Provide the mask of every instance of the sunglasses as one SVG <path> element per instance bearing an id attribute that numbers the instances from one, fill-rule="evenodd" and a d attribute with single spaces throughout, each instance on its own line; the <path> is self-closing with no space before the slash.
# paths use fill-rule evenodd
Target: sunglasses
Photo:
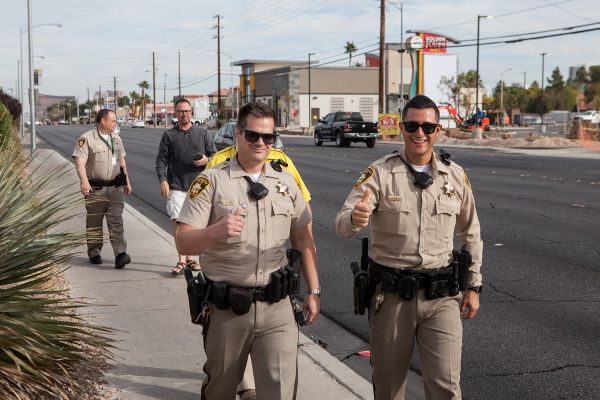
<path id="1" fill-rule="evenodd" d="M 405 130 L 410 133 L 415 133 L 419 128 L 423 128 L 422 129 L 425 134 L 433 134 L 436 130 L 438 128 L 439 124 L 425 122 L 425 123 L 420 124 L 416 122 L 412 121 L 406 121 L 401 123 L 403 124 Z"/>
<path id="2" fill-rule="evenodd" d="M 275 133 L 269 134 L 264 134 L 253 131 L 248 130 L 244 130 L 245 139 L 249 142 L 253 142 L 251 143 L 257 142 L 259 138 L 262 138 L 264 144 L 267 145 L 272 145 L 276 140 L 279 134 Z"/>

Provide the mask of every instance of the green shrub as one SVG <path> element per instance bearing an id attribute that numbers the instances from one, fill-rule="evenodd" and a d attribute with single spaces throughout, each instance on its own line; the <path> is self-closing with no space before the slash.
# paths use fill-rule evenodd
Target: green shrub
<path id="1" fill-rule="evenodd" d="M 12 142 L 14 137 L 13 129 L 13 119 L 7 108 L 0 101 L 0 148 L 1 148 Z"/>
<path id="2" fill-rule="evenodd" d="M 13 120 L 16 121 L 21 117 L 22 113 L 22 106 L 20 102 L 15 98 L 7 94 L 0 90 L 0 103 L 4 104 L 12 116 Z"/>
<path id="3" fill-rule="evenodd" d="M 13 143 L 0 148 L 0 248 L 0 350 L 0 399 L 93 399 L 94 384 L 100 377 L 105 357 L 110 355 L 111 339 L 106 336 L 112 331 L 107 328 L 90 324 L 77 315 L 76 310 L 86 305 L 69 299 L 66 288 L 56 288 L 56 276 L 61 274 L 78 247 L 85 242 L 85 232 L 64 231 L 61 224 L 71 218 L 77 208 L 81 209 L 81 198 L 77 192 L 69 194 L 69 187 L 57 187 L 56 179 L 66 172 L 66 166 L 47 172 L 40 169 L 31 174 L 33 167 L 29 160 L 23 161 L 18 143 Z"/>

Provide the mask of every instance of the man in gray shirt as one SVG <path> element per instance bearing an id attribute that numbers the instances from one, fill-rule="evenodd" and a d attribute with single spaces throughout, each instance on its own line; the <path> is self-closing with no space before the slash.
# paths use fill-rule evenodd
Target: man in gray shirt
<path id="1" fill-rule="evenodd" d="M 216 152 L 212 136 L 207 130 L 196 125 L 192 124 L 192 109 L 191 104 L 187 99 L 181 98 L 175 104 L 175 112 L 178 119 L 178 125 L 171 129 L 166 130 L 162 136 L 156 160 L 156 170 L 160 184 L 160 190 L 161 196 L 167 199 L 166 210 L 173 222 L 174 232 L 176 228 L 176 222 L 188 189 L 192 181 L 203 171 L 211 156 Z M 190 256 L 179 254 L 179 260 L 171 272 L 175 275 L 181 274 L 187 265 L 193 270 L 198 270 L 201 266 Z"/>

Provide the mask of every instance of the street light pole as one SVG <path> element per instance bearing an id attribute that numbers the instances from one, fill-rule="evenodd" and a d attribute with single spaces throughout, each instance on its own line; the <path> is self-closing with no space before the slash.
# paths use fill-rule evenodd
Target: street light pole
<path id="1" fill-rule="evenodd" d="M 540 54 L 542 57 L 542 67 L 541 88 L 541 107 L 540 111 L 541 121 L 541 133 L 545 133 L 545 126 L 543 120 L 543 116 L 545 108 L 544 101 L 544 66 L 545 56 L 549 53 L 545 52 Z"/>
<path id="2" fill-rule="evenodd" d="M 35 117 L 34 83 L 33 76 L 33 55 L 32 51 L 33 47 L 32 34 L 32 27 L 31 20 L 32 22 L 31 9 L 31 0 L 27 0 L 28 29 L 28 34 L 29 74 L 29 90 L 30 116 L 31 148 L 31 153 L 35 152 L 36 146 Z"/>
<path id="3" fill-rule="evenodd" d="M 479 126 L 479 115 L 478 111 L 479 97 L 479 83 L 480 79 L 479 74 L 479 53 L 480 25 L 480 21 L 482 18 L 489 19 L 493 18 L 493 16 L 477 15 L 477 25 L 476 48 L 476 88 L 475 107 L 476 121 L 476 125 Z"/>
<path id="4" fill-rule="evenodd" d="M 523 110 L 521 114 L 521 126 L 524 126 L 524 116 L 525 110 L 527 103 L 526 80 L 526 71 L 523 71 L 524 78 L 523 85 Z"/>
<path id="5" fill-rule="evenodd" d="M 504 125 L 505 117 L 505 113 L 503 105 L 503 92 L 504 82 L 502 77 L 505 72 L 513 70 L 511 68 L 507 68 L 501 73 L 500 78 L 501 89 L 500 104 L 500 109 L 502 117 L 501 121 L 500 122 L 501 127 L 505 126 Z"/>
<path id="6" fill-rule="evenodd" d="M 317 55 L 317 53 L 308 53 L 308 105 L 309 127 L 309 131 L 312 126 L 312 119 L 311 100 L 311 56 L 313 55 Z"/>

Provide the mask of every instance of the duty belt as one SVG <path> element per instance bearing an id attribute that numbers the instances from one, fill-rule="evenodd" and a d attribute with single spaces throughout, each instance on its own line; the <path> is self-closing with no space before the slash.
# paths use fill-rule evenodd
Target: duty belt
<path id="1" fill-rule="evenodd" d="M 89 182 L 90 186 L 95 187 L 110 187 L 115 186 L 115 180 L 107 181 L 99 179 L 89 179 Z"/>
<path id="2" fill-rule="evenodd" d="M 457 279 L 455 282 L 455 277 L 458 271 L 453 265 L 436 269 L 421 270 L 392 268 L 377 263 L 371 260 L 369 269 L 372 289 L 376 292 L 380 291 L 384 293 L 398 293 L 403 300 L 412 300 L 420 289 L 424 289 L 426 299 L 433 299 L 458 294 Z"/>

